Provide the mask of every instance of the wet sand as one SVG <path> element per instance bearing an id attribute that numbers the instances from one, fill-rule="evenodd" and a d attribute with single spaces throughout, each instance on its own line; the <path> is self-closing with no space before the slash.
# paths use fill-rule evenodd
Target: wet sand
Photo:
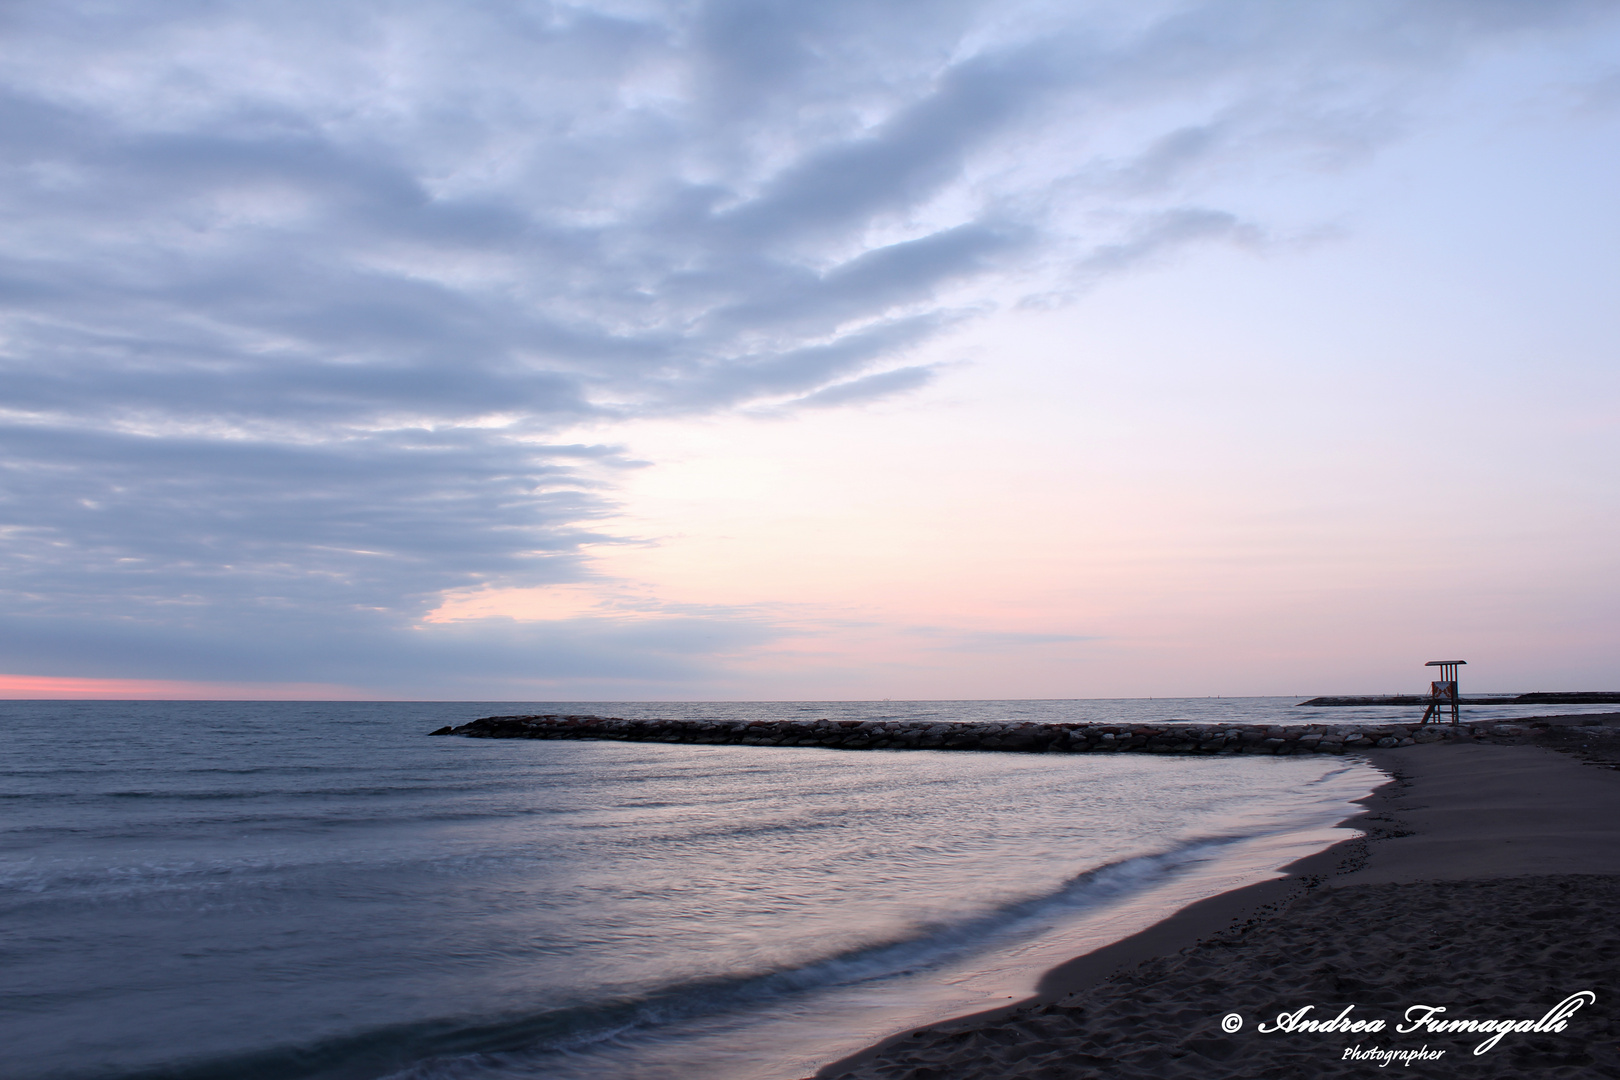
<path id="1" fill-rule="evenodd" d="M 1568 728 L 1520 745 L 1439 744 L 1368 754 L 1395 779 L 1364 801 L 1367 811 L 1351 822 L 1366 834 L 1286 868 L 1288 877 L 1206 900 L 1133 937 L 1053 969 L 1028 1001 L 906 1033 L 822 1069 L 819 1080 L 1009 1080 L 1013 1078 L 1292 1077 L 1359 1075 L 1382 1068 L 1411 1068 L 1428 1077 L 1620 1077 L 1620 770 L 1620 725 L 1612 718 L 1600 728 Z M 1474 1053 L 1495 1032 L 1411 1030 L 1412 1006 L 1444 1006 L 1431 1021 L 1540 1021 L 1542 1030 L 1508 1032 L 1486 1051 Z M 1259 1030 L 1309 1005 L 1301 1020 L 1382 1021 L 1382 1030 Z M 1559 1031 L 1547 1012 L 1582 991 Z M 1222 1028 L 1231 1013 L 1243 1019 L 1236 1031 Z M 1386 1052 L 1428 1054 L 1421 1058 L 1384 1058 Z"/>

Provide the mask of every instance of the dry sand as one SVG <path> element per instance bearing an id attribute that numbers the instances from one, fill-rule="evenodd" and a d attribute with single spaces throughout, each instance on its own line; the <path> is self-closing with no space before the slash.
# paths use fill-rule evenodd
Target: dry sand
<path id="1" fill-rule="evenodd" d="M 821 1070 L 820 1080 L 1000 1080 L 1004 1078 L 1295 1077 L 1362 1075 L 1386 1068 L 1429 1077 L 1620 1077 L 1620 773 L 1609 760 L 1620 756 L 1620 724 L 1615 717 L 1601 728 L 1565 728 L 1526 745 L 1436 744 L 1369 755 L 1396 779 L 1366 799 L 1367 813 L 1353 822 L 1367 834 L 1286 868 L 1289 877 L 1207 900 L 1134 937 L 1050 971 L 1031 1001 L 903 1034 Z M 1485 1053 L 1474 1052 L 1492 1033 L 1397 1031 L 1412 1006 L 1445 1006 L 1434 1020 L 1534 1021 L 1580 990 L 1596 998 L 1568 1016 L 1563 1031 L 1511 1031 Z M 1345 1021 L 1384 1021 L 1382 1031 L 1258 1031 L 1308 1004 L 1304 1019 L 1332 1020 L 1353 1005 Z M 1367 1051 L 1426 1051 L 1439 1057 L 1387 1061 Z M 1242 1016 L 1238 1031 L 1222 1030 L 1227 1014 Z"/>

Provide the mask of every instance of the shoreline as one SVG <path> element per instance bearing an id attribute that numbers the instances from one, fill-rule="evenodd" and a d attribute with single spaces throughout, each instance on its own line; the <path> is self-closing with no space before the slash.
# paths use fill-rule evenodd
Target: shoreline
<path id="1" fill-rule="evenodd" d="M 1362 799 L 1363 809 L 1341 822 L 1362 833 L 1281 868 L 1286 876 L 1201 900 L 1138 933 L 1046 971 L 1031 997 L 893 1036 L 822 1067 L 812 1080 L 998 1080 L 1002 1077 L 1179 1075 L 1206 1077 L 1352 1073 L 1381 1063 L 1338 1056 L 1354 1049 L 1444 1049 L 1444 1057 L 1419 1062 L 1430 1076 L 1493 1076 L 1511 1068 L 1543 1075 L 1620 1076 L 1618 982 L 1568 988 L 1597 992 L 1597 1002 L 1564 1033 L 1509 1037 L 1483 1059 L 1471 1052 L 1480 1036 L 1394 1034 L 1403 1009 L 1447 994 L 1445 975 L 1471 971 L 1449 994 L 1451 1015 L 1459 1017 L 1539 1016 L 1558 1001 L 1500 992 L 1473 1002 L 1483 986 L 1536 980 L 1507 958 L 1478 955 L 1488 938 L 1550 986 L 1560 981 L 1515 945 L 1515 932 L 1555 951 L 1606 957 L 1606 973 L 1620 967 L 1620 714 L 1605 714 L 1594 727 L 1591 716 L 1536 718 L 1496 737 L 1362 752 L 1391 779 Z M 1356 1017 L 1388 1019 L 1390 1030 L 1375 1034 L 1259 1034 L 1253 1027 L 1284 1008 L 1352 1004 Z M 1403 936 L 1458 917 L 1465 942 L 1443 950 L 1450 966 L 1439 971 L 1435 941 L 1415 953 Z M 1361 946 L 1304 970 L 1279 980 L 1277 967 L 1339 936 Z M 1145 998 L 1178 998 L 1177 1017 L 1157 1024 L 1139 1006 Z M 1246 1027 L 1233 1035 L 1219 1027 L 1221 1015 L 1247 998 Z M 1580 912 L 1603 925 L 1570 925 L 1560 912 Z M 1290 948 L 1259 964 L 1283 940 Z"/>

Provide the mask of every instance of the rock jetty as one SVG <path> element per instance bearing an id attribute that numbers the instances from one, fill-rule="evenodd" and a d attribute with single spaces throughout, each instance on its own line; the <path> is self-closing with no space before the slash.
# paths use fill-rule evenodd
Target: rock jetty
<path id="1" fill-rule="evenodd" d="M 1487 695 L 1458 698 L 1457 705 L 1465 706 L 1620 704 L 1620 692 L 1537 692 L 1514 695 Z M 1298 703 L 1298 707 L 1355 707 L 1380 706 L 1423 707 L 1434 702 L 1433 695 L 1407 695 L 1347 696 L 1322 696 Z"/>
<path id="2" fill-rule="evenodd" d="M 443 727 L 429 734 L 473 737 L 656 742 L 710 745 L 803 746 L 847 750 L 888 749 L 968 750 L 1037 753 L 1269 754 L 1342 753 L 1355 750 L 1463 740 L 1516 741 L 1535 733 L 1525 724 L 1331 726 L 1327 725 L 1212 725 L 1173 721 L 1148 725 L 1011 722 L 963 723 L 834 720 L 750 721 L 711 719 L 626 719 L 579 715 L 527 715 L 482 718 L 457 727 Z"/>

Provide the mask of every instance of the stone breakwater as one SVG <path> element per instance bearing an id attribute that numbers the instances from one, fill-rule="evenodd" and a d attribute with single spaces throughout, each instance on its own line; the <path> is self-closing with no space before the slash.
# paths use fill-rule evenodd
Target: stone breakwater
<path id="1" fill-rule="evenodd" d="M 1519 724 L 1334 726 L 1203 725 L 1187 722 L 1134 725 L 1017 722 L 945 723 L 921 721 L 752 721 L 608 718 L 576 715 L 529 715 L 482 718 L 457 727 L 443 727 L 429 734 L 489 738 L 572 739 L 724 745 L 805 746 L 847 750 L 888 749 L 970 750 L 1038 753 L 1272 754 L 1341 753 L 1354 750 L 1399 747 L 1440 741 L 1501 740 L 1530 733 Z"/>

